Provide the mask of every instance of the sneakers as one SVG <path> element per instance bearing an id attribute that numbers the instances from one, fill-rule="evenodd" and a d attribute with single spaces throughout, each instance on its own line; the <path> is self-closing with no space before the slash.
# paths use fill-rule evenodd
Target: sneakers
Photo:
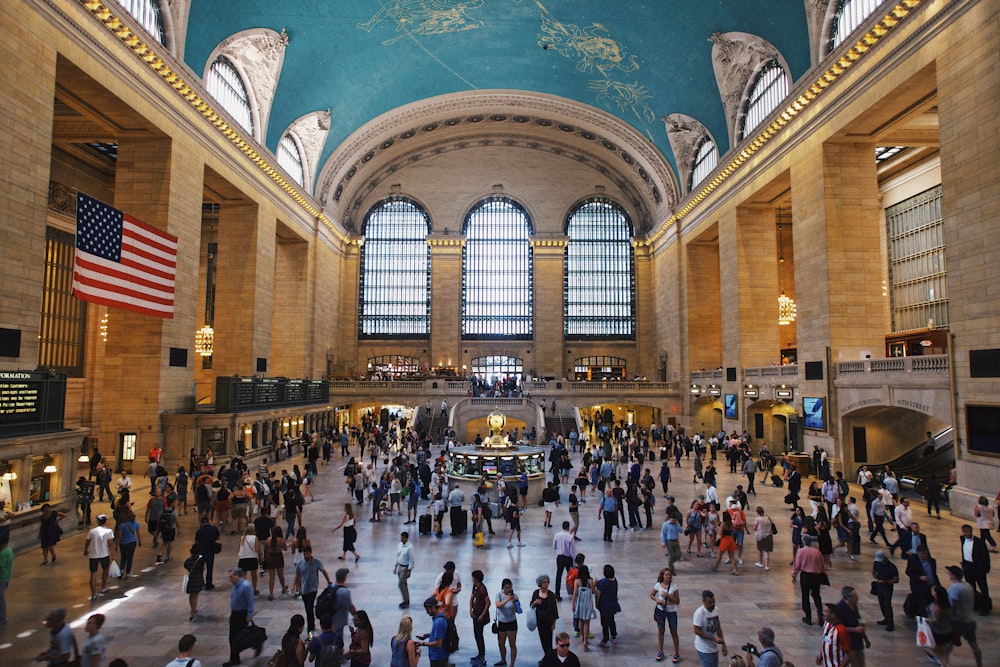
<path id="1" fill-rule="evenodd" d="M 512 542 L 508 542 L 507 544 L 507 548 L 513 548 L 513 544 Z"/>
<path id="2" fill-rule="evenodd" d="M 162 556 L 158 554 L 156 557 L 156 561 L 157 563 L 161 563 L 163 562 L 163 558 Z"/>
<path id="3" fill-rule="evenodd" d="M 578 637 L 577 638 L 581 636 L 581 634 L 579 630 L 575 630 L 574 633 L 574 637 Z"/>
<path id="4" fill-rule="evenodd" d="M 759 562 L 755 562 L 754 565 L 758 568 L 763 568 L 764 566 L 763 564 Z"/>
<path id="5" fill-rule="evenodd" d="M 608 643 L 602 640 L 599 644 L 598 643 L 599 648 L 605 649 L 609 647 Z"/>
<path id="6" fill-rule="evenodd" d="M 743 560 L 740 558 L 738 558 L 737 561 L 738 565 L 743 565 Z"/>

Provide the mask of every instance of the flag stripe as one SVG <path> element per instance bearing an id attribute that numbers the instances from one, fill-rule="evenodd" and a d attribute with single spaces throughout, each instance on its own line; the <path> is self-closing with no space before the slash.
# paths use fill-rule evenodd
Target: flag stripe
<path id="1" fill-rule="evenodd" d="M 74 294 L 84 300 L 161 317 L 173 317 L 177 251 L 177 238 L 87 196 L 77 193 L 77 237 L 73 286 Z"/>

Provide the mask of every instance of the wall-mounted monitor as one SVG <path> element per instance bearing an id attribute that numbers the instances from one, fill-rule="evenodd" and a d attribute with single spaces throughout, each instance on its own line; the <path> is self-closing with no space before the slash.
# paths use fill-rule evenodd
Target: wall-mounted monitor
<path id="1" fill-rule="evenodd" d="M 969 452 L 1000 455 L 1000 406 L 966 405 L 967 440 Z"/>
<path id="2" fill-rule="evenodd" d="M 724 395 L 724 415 L 726 419 L 738 419 L 737 404 L 737 395 L 728 393 Z"/>
<path id="3" fill-rule="evenodd" d="M 821 397 L 803 397 L 803 424 L 804 428 L 814 430 L 826 430 L 825 400 Z"/>

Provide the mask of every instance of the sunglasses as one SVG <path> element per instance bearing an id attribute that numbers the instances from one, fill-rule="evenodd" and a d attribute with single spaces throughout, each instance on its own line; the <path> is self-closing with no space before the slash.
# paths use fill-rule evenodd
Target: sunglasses
<path id="1" fill-rule="evenodd" d="M 557 643 L 557 647 L 562 648 L 569 648 L 570 644 L 568 643 Z"/>

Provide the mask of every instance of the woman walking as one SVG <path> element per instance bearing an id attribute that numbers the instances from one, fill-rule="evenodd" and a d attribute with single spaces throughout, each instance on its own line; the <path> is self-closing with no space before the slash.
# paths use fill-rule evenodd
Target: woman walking
<path id="1" fill-rule="evenodd" d="M 765 513 L 763 507 L 759 506 L 756 509 L 757 516 L 754 520 L 753 526 L 754 530 L 754 535 L 758 551 L 758 559 L 754 566 L 769 571 L 769 567 L 770 555 L 773 550 L 773 538 L 774 530 L 772 521 Z"/>
<path id="2" fill-rule="evenodd" d="M 976 519 L 977 527 L 980 529 L 982 541 L 989 544 L 989 551 L 993 553 L 998 553 L 996 542 L 990 533 L 994 527 L 995 511 L 989 506 L 989 502 L 986 497 L 981 495 L 974 509 L 974 515 Z"/>
<path id="3" fill-rule="evenodd" d="M 552 640 L 556 622 L 559 616 L 558 606 L 554 593 L 549 590 L 550 581 L 548 575 L 540 575 L 536 580 L 537 589 L 533 592 L 530 605 L 535 610 L 537 630 L 542 649 L 543 656 L 549 653 L 554 648 Z"/>
<path id="4" fill-rule="evenodd" d="M 615 615 L 620 609 L 618 597 L 618 583 L 615 577 L 615 571 L 612 565 L 606 564 L 603 569 L 604 578 L 596 583 L 596 606 L 600 615 L 602 630 L 602 640 L 599 645 L 602 648 L 607 648 L 609 639 L 612 645 L 617 645 L 617 628 L 615 620 Z"/>
<path id="5" fill-rule="evenodd" d="M 282 593 L 287 593 L 288 589 L 286 585 L 284 574 L 284 553 L 287 549 L 287 544 L 284 538 L 280 527 L 274 526 L 271 530 L 271 534 L 265 543 L 264 549 L 266 556 L 266 564 L 269 576 L 269 594 L 268 599 L 273 601 L 274 580 L 276 574 L 280 582 L 282 589 Z"/>
<path id="6" fill-rule="evenodd" d="M 140 525 L 136 520 L 133 512 L 129 509 L 126 518 L 118 523 L 116 527 L 116 539 L 119 546 L 121 557 L 120 568 L 121 572 L 120 579 L 130 578 L 136 548 L 141 546 Z"/>
<path id="7" fill-rule="evenodd" d="M 731 565 L 731 574 L 736 577 L 739 573 L 738 570 L 737 545 L 732 535 L 734 530 L 729 513 L 724 513 L 717 556 L 711 570 L 717 571 L 722 560 L 723 554 L 726 554 Z"/>
<path id="8" fill-rule="evenodd" d="M 353 555 L 356 563 L 360 557 L 355 547 L 355 542 L 357 538 L 357 533 L 355 525 L 356 521 L 353 509 L 352 503 L 349 502 L 344 504 L 344 513 L 340 522 L 337 526 L 331 530 L 335 533 L 338 529 L 343 528 L 343 553 L 338 560 L 345 560 L 346 554 L 350 551 Z"/>
<path id="9" fill-rule="evenodd" d="M 501 584 L 502 590 L 497 594 L 495 604 L 497 609 L 498 643 L 500 655 L 500 660 L 494 663 L 494 667 L 501 667 L 506 665 L 507 648 L 504 643 L 509 644 L 510 654 L 510 667 L 514 667 L 517 655 L 516 638 L 518 630 L 516 616 L 519 601 L 513 590 L 512 581 L 508 578 L 504 578 Z"/>
<path id="10" fill-rule="evenodd" d="M 663 568 L 660 572 L 656 583 L 650 593 L 650 599 L 654 601 L 654 621 L 657 625 L 658 637 L 658 651 L 656 661 L 663 661 L 665 657 L 663 650 L 663 644 L 666 627 L 669 627 L 673 645 L 672 663 L 680 662 L 677 607 L 680 601 L 678 586 L 672 582 L 672 574 L 669 568 Z"/>
<path id="11" fill-rule="evenodd" d="M 590 575 L 588 565 L 579 565 L 578 574 L 574 587 L 572 602 L 572 607 L 574 611 L 574 616 L 579 622 L 579 629 L 584 651 L 589 653 L 588 639 L 590 631 L 590 621 L 597 616 L 594 601 L 596 587 L 593 579 Z"/>
<path id="12" fill-rule="evenodd" d="M 199 595 L 205 588 L 205 561 L 202 555 L 201 543 L 194 542 L 190 549 L 190 556 L 184 561 L 183 565 L 188 574 L 187 583 L 185 590 L 189 597 L 189 604 L 190 610 L 189 621 L 194 621 L 197 616 Z"/>
<path id="13" fill-rule="evenodd" d="M 49 503 L 45 503 L 42 507 L 41 519 L 39 529 L 39 538 L 43 555 L 43 559 L 42 566 L 48 565 L 50 560 L 54 564 L 56 560 L 55 545 L 60 541 L 60 537 L 63 532 L 58 522 L 67 516 L 66 513 L 53 509 Z"/>
<path id="14" fill-rule="evenodd" d="M 250 575 L 253 588 L 254 594 L 259 594 L 258 583 L 258 572 L 260 561 L 262 554 L 261 546 L 258 539 L 253 524 L 246 527 L 243 535 L 240 540 L 238 551 L 238 566 L 246 573 Z"/>

